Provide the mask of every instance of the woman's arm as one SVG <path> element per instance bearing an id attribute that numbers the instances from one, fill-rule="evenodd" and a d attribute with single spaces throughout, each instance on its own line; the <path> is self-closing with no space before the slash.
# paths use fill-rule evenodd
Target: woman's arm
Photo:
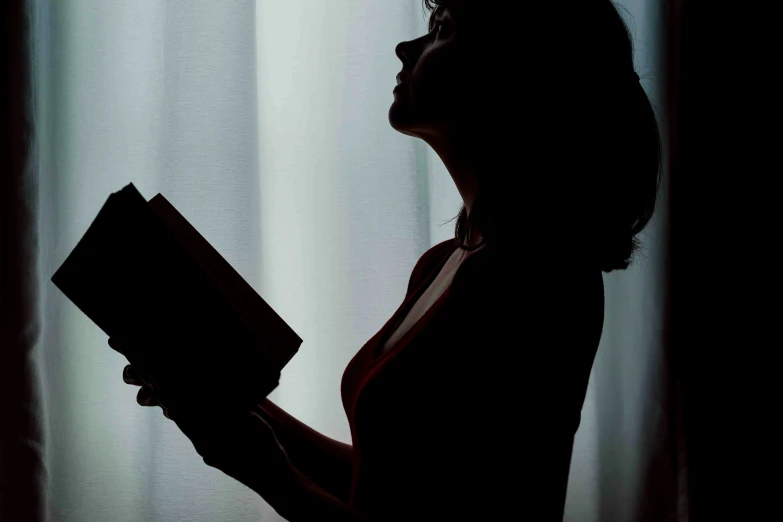
<path id="1" fill-rule="evenodd" d="M 327 437 L 301 422 L 267 399 L 259 405 L 256 411 L 272 428 L 295 468 L 328 494 L 345 503 L 349 501 L 353 471 L 352 446 Z M 447 249 L 451 248 L 450 239 L 432 247 L 421 256 L 413 268 L 408 284 L 407 297 L 430 266 L 430 262 Z"/>
<path id="2" fill-rule="evenodd" d="M 295 468 L 310 481 L 303 482 L 309 490 L 316 486 L 338 501 L 347 504 L 350 496 L 353 469 L 352 446 L 338 441 L 326 436 L 311 428 L 286 412 L 266 398 L 258 407 L 257 412 L 272 428 Z"/>
<path id="3" fill-rule="evenodd" d="M 343 522 L 355 522 L 368 520 L 363 514 L 357 511 L 344 502 L 325 491 L 302 473 L 294 470 L 296 478 L 296 486 L 290 490 L 282 501 L 272 507 L 289 522 L 307 522 L 318 521 Z"/>
<path id="4" fill-rule="evenodd" d="M 289 414 L 266 398 L 259 406 L 256 411 L 271 427 L 294 467 L 301 475 L 302 492 L 308 492 L 303 498 L 309 509 L 317 510 L 319 505 L 326 510 L 335 509 L 340 512 L 341 507 L 335 508 L 335 502 L 346 505 L 349 501 L 352 482 L 353 466 L 353 446 L 332 439 L 314 430 Z M 446 240 L 432 247 L 421 256 L 415 265 L 410 276 L 406 296 L 413 290 L 430 266 L 430 262 L 447 249 L 451 249 L 451 240 Z"/>

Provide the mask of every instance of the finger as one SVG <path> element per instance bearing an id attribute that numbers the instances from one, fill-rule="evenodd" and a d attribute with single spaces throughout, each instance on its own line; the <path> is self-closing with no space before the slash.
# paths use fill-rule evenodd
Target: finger
<path id="1" fill-rule="evenodd" d="M 148 382 L 142 377 L 140 373 L 135 367 L 131 365 L 126 365 L 123 371 L 123 381 L 127 384 L 141 386 Z"/>
<path id="2" fill-rule="evenodd" d="M 154 396 L 154 389 L 145 383 L 139 391 L 137 395 L 137 403 L 142 406 L 157 406 L 158 403 Z"/>
<path id="3" fill-rule="evenodd" d="M 154 388 L 156 387 L 154 382 L 147 373 L 141 370 L 137 366 L 131 365 L 127 365 L 131 367 L 128 371 L 129 373 L 129 377 L 142 384 L 146 384 Z"/>
<path id="4" fill-rule="evenodd" d="M 127 347 L 127 342 L 124 338 L 120 337 L 110 337 L 108 341 L 109 346 L 116 351 L 124 355 Z"/>

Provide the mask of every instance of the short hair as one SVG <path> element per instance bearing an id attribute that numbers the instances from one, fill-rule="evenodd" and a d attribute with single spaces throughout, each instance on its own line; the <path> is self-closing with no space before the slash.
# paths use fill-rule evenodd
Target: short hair
<path id="1" fill-rule="evenodd" d="M 524 204 L 512 199 L 520 195 L 510 187 L 522 176 L 527 187 L 533 186 L 542 211 L 551 227 L 549 233 L 558 235 L 557 243 L 605 272 L 627 268 L 641 245 L 638 236 L 653 216 L 660 183 L 661 157 L 660 135 L 653 107 L 634 70 L 632 37 L 615 4 L 609 0 L 562 0 L 558 2 L 526 2 L 515 4 L 529 17 L 538 17 L 531 24 L 540 43 L 534 53 L 524 57 L 526 78 L 542 84 L 520 95 L 513 81 L 505 81 L 494 98 L 533 99 L 529 104 L 543 109 L 526 107 L 521 123 L 532 122 L 543 131 L 535 136 L 536 145 L 528 147 L 531 168 L 525 174 L 516 174 L 496 157 L 491 176 L 481 180 L 478 195 L 469 216 L 463 203 L 456 218 L 455 236 L 463 246 L 470 231 L 477 228 L 488 241 L 501 225 L 514 231 L 513 219 Z M 473 12 L 463 22 L 475 34 L 483 33 L 493 38 L 478 38 L 494 48 L 477 51 L 479 58 L 507 52 L 498 63 L 507 68 L 520 61 L 521 51 L 514 47 L 514 34 L 506 40 L 512 45 L 498 46 L 497 33 L 516 30 L 497 23 L 504 16 L 493 16 L 492 10 L 507 11 L 515 2 L 481 2 L 474 0 L 423 0 L 423 8 L 430 12 L 430 28 L 434 17 L 442 7 L 454 7 Z M 478 136 L 475 141 L 483 159 L 494 157 L 501 148 L 490 135 L 484 143 Z M 505 149 L 525 147 L 518 136 L 509 136 Z M 481 106 L 486 118 L 505 117 Z M 533 184 L 526 183 L 531 176 L 536 178 Z"/>

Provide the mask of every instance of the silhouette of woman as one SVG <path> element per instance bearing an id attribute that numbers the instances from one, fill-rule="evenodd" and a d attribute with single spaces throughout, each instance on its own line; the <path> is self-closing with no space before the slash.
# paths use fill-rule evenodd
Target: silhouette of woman
<path id="1" fill-rule="evenodd" d="M 393 129 L 426 141 L 443 160 L 463 199 L 453 238 L 426 250 L 414 267 L 404 301 L 382 329 L 360 349 L 345 369 L 340 390 L 353 437 L 350 445 L 323 436 L 267 400 L 251 416 L 256 431 L 253 459 L 233 431 L 207 448 L 197 441 L 207 430 L 203 416 L 163 412 L 179 424 L 208 462 L 255 489 L 287 520 L 562 520 L 572 447 L 595 353 L 602 333 L 604 300 L 602 272 L 626 268 L 639 245 L 636 237 L 652 217 L 659 182 L 660 144 L 654 112 L 633 68 L 632 42 L 622 18 L 610 0 L 496 3 L 462 0 L 423 0 L 430 13 L 428 34 L 395 47 L 402 64 L 388 118 Z M 154 391 L 131 365 L 125 371 L 125 382 L 143 386 L 138 401 L 145 405 L 158 405 Z"/>

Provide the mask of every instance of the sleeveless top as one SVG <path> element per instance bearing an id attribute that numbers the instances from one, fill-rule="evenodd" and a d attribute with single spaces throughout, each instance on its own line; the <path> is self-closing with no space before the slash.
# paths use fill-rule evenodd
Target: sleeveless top
<path id="1" fill-rule="evenodd" d="M 353 478 L 349 504 L 372 520 L 503 519 L 510 512 L 543 520 L 561 520 L 573 442 L 603 322 L 603 283 L 600 271 L 579 279 L 565 274 L 525 274 L 514 270 L 516 263 L 488 249 L 471 252 L 449 278 L 450 284 L 386 352 L 382 348 L 458 247 L 456 238 L 439 243 L 422 254 L 412 272 L 404 301 L 383 327 L 359 350 L 346 367 L 341 382 L 341 395 L 351 431 L 353 450 Z"/>
<path id="2" fill-rule="evenodd" d="M 439 263 L 435 270 L 436 274 L 433 280 L 422 285 L 423 290 L 420 295 L 413 296 L 410 300 L 411 304 L 410 308 L 406 307 L 389 330 L 390 335 L 385 337 L 385 341 L 379 344 L 376 354 L 381 355 L 387 350 L 392 349 L 394 345 L 402 339 L 405 335 L 439 299 L 450 285 L 460 264 L 469 256 L 482 249 L 483 245 L 477 249 L 470 251 L 458 248 L 454 249 L 452 254 L 447 257 L 444 263 Z"/>

